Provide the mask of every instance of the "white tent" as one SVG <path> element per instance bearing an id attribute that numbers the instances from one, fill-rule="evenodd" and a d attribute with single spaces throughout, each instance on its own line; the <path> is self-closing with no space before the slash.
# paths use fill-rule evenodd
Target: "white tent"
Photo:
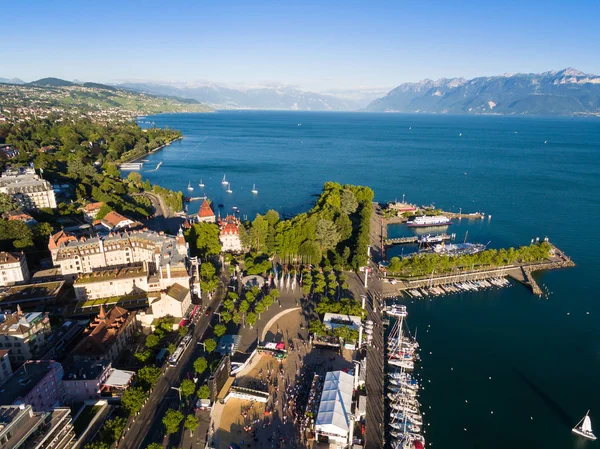
<path id="1" fill-rule="evenodd" d="M 315 431 L 331 438 L 339 442 L 347 442 L 349 431 L 353 389 L 353 376 L 342 371 L 335 371 L 326 373 L 324 385 L 315 426 Z"/>

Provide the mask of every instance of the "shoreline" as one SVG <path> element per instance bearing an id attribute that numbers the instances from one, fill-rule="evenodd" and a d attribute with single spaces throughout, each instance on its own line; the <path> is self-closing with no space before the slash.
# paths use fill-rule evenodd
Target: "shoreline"
<path id="1" fill-rule="evenodd" d="M 149 155 L 170 145 L 174 142 L 180 140 L 184 138 L 184 136 L 181 136 L 170 141 L 154 149 L 143 155 L 134 158 L 129 160 L 120 162 L 119 165 L 128 163 L 132 163 L 144 158 Z"/>

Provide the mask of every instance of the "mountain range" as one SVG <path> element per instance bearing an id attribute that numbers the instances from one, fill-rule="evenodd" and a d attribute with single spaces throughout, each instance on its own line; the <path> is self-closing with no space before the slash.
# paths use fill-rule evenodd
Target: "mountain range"
<path id="1" fill-rule="evenodd" d="M 326 92 L 309 92 L 290 86 L 271 86 L 248 88 L 233 88 L 210 83 L 192 86 L 162 83 L 130 82 L 113 85 L 64 81 L 56 78 L 47 78 L 24 84 L 22 80 L 0 78 L 0 83 L 56 87 L 78 86 L 120 90 L 175 99 L 179 102 L 188 104 L 201 103 L 220 109 L 250 109 L 383 112 L 516 115 L 600 115 L 600 76 L 584 73 L 572 68 L 541 73 L 515 74 L 468 79 L 462 78 L 443 78 L 435 81 L 427 79 L 419 82 L 402 84 L 383 95 L 386 91 L 378 89 L 334 90 Z"/>
<path id="2" fill-rule="evenodd" d="M 372 100 L 376 98 L 378 94 L 366 93 L 358 98 L 342 91 L 335 94 L 309 92 L 286 86 L 263 87 L 240 89 L 236 89 L 213 84 L 208 84 L 191 87 L 168 84 L 150 83 L 135 83 L 131 82 L 119 84 L 119 87 L 140 92 L 158 95 L 172 96 L 180 98 L 191 98 L 220 109 L 263 109 L 286 110 L 337 111 L 357 110 L 364 107 Z"/>
<path id="3" fill-rule="evenodd" d="M 538 74 L 520 74 L 474 78 L 469 80 L 462 78 L 441 79 L 434 81 L 428 79 L 415 83 L 401 84 L 386 95 L 371 102 L 364 110 L 372 112 L 437 113 L 462 114 L 540 115 L 600 115 L 600 76 L 583 73 L 571 67 L 558 71 L 551 71 Z"/>

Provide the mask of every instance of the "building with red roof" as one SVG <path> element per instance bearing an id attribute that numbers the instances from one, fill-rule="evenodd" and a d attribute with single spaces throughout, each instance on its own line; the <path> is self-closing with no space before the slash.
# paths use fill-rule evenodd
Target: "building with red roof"
<path id="1" fill-rule="evenodd" d="M 202 222 L 215 223 L 216 221 L 216 217 L 214 212 L 211 207 L 209 202 L 205 199 L 202 204 L 198 212 L 197 217 L 198 222 Z"/>

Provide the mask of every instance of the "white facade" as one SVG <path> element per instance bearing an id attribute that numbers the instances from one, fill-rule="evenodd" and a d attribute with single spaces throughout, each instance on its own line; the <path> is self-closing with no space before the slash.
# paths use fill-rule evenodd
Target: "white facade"
<path id="1" fill-rule="evenodd" d="M 186 272 L 185 262 L 187 255 L 187 246 L 180 243 L 179 238 L 150 231 L 134 231 L 130 232 L 116 233 L 87 239 L 83 238 L 78 240 L 61 232 L 50 238 L 49 247 L 54 265 L 60 267 L 63 275 L 82 273 L 90 273 L 96 269 L 118 266 L 127 266 L 135 263 L 146 262 L 150 272 L 157 272 L 165 278 L 180 277 L 182 272 Z M 58 241 L 54 237 L 61 235 Z"/>
<path id="2" fill-rule="evenodd" d="M 25 283 L 29 280 L 30 276 L 25 256 L 23 254 L 19 253 L 0 252 L 0 286 L 9 286 L 21 283 Z"/>
<path id="3" fill-rule="evenodd" d="M 44 208 L 56 208 L 57 206 L 54 191 L 52 185 L 47 181 L 38 176 L 33 169 L 28 168 L 26 169 L 14 169 L 5 171 L 0 178 L 0 193 L 4 193 L 10 195 L 14 198 L 25 208 L 31 209 Z"/>
<path id="4" fill-rule="evenodd" d="M 87 300 L 129 295 L 148 292 L 149 288 L 147 272 L 142 266 L 135 267 L 126 267 L 118 269 L 113 269 L 103 270 L 92 273 L 79 274 L 73 285 L 77 300 Z"/>
<path id="5" fill-rule="evenodd" d="M 175 283 L 165 292 L 161 292 L 160 296 L 151 302 L 152 314 L 154 319 L 167 316 L 178 317 L 184 317 L 191 306 L 191 297 L 189 289 L 179 284 Z"/>

